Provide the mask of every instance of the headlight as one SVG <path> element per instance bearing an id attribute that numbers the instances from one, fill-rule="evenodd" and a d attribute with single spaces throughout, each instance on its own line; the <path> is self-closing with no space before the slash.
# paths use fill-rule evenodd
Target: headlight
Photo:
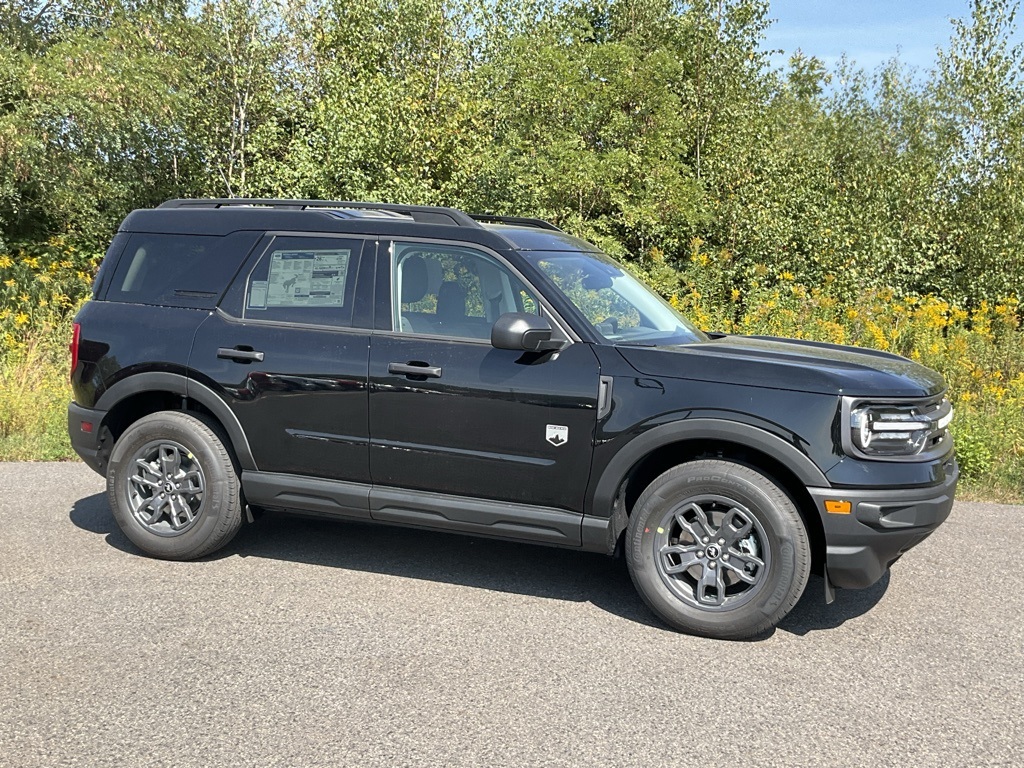
<path id="1" fill-rule="evenodd" d="M 857 398 L 843 398 L 843 414 L 846 427 L 843 442 L 844 449 L 849 453 L 867 458 L 903 460 L 925 460 L 945 454 L 949 447 L 948 427 L 953 415 L 952 405 L 946 400 L 939 398 L 918 401 L 872 402 Z"/>

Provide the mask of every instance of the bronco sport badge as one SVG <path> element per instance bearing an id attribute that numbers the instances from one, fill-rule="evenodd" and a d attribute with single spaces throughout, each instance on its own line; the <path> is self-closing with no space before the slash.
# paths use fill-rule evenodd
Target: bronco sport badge
<path id="1" fill-rule="evenodd" d="M 568 441 L 568 427 L 560 425 L 552 425 L 548 424 L 546 427 L 546 440 L 553 445 L 558 446 L 565 445 Z"/>

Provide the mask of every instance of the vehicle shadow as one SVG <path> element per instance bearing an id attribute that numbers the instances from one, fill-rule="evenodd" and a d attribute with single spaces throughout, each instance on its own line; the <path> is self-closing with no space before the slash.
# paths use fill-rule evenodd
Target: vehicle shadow
<path id="1" fill-rule="evenodd" d="M 836 590 L 834 603 L 826 604 L 824 596 L 824 583 L 821 576 L 812 575 L 801 599 L 791 612 L 778 626 L 779 630 L 802 636 L 814 631 L 837 628 L 846 622 L 865 614 L 881 601 L 889 586 L 891 574 L 887 571 L 880 580 L 868 588 L 857 590 Z"/>
<path id="2" fill-rule="evenodd" d="M 613 559 L 597 554 L 353 521 L 327 520 L 268 512 L 254 525 L 246 525 L 226 548 L 204 559 L 215 560 L 233 556 L 265 558 L 326 567 L 353 570 L 575 602 L 588 602 L 613 615 L 671 633 L 642 603 L 629 578 L 624 559 Z M 882 597 L 888 584 L 888 575 L 874 587 L 854 593 L 839 592 L 832 606 L 824 605 L 822 580 L 813 576 L 804 597 L 778 628 L 801 636 L 815 630 L 833 628 L 869 610 Z M 110 547 L 135 555 L 143 554 L 117 527 L 103 493 L 76 500 L 68 517 L 81 530 L 104 536 Z M 770 638 L 771 631 L 756 639 Z"/>

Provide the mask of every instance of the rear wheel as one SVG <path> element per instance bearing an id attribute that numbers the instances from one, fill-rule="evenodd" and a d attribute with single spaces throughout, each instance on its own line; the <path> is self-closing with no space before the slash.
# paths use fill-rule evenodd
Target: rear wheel
<path id="1" fill-rule="evenodd" d="M 238 531 L 242 520 L 242 505 L 238 475 L 224 442 L 211 426 L 196 416 L 182 412 L 166 411 L 149 415 L 132 424 L 120 437 L 112 451 L 107 473 L 108 498 L 118 525 L 129 539 L 148 554 L 165 559 L 187 560 L 204 556 L 226 545 Z"/>
<path id="2" fill-rule="evenodd" d="M 776 625 L 789 612 L 802 595 L 809 576 L 811 556 L 807 532 L 792 500 L 780 487 L 763 474 L 747 466 L 724 460 L 699 460 L 676 467 L 657 477 L 639 498 L 630 517 L 626 549 L 627 561 L 633 582 L 648 606 L 666 623 L 685 632 L 724 639 L 741 639 L 755 636 Z"/>

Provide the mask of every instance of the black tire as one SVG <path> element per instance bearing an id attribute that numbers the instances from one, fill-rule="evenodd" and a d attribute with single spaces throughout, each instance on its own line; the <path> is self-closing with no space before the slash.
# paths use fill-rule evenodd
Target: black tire
<path id="1" fill-rule="evenodd" d="M 148 554 L 162 559 L 189 560 L 205 556 L 225 546 L 241 527 L 243 506 L 238 473 L 223 439 L 211 425 L 194 415 L 175 411 L 165 411 L 149 415 L 132 424 L 120 437 L 112 450 L 107 472 L 108 499 L 119 527 L 132 542 Z"/>
<path id="2" fill-rule="evenodd" d="M 780 621 L 794 607 L 805 589 L 812 559 L 807 531 L 792 499 L 772 480 L 749 466 L 723 460 L 698 460 L 675 467 L 656 478 L 639 498 L 631 514 L 626 539 L 626 556 L 631 578 L 643 600 L 665 623 L 686 633 L 724 639 L 744 639 L 761 635 Z"/>

